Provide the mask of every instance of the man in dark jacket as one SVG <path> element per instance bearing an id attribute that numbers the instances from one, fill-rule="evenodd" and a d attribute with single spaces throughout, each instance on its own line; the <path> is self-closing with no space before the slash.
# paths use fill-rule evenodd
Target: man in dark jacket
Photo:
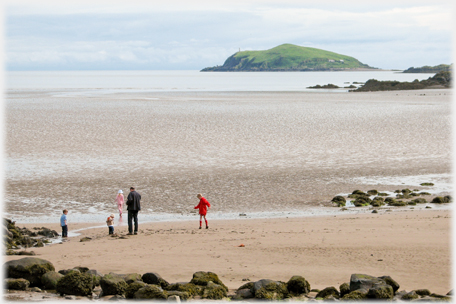
<path id="1" fill-rule="evenodd" d="M 127 203 L 126 201 L 127 206 L 128 216 L 128 231 L 129 231 L 128 235 L 132 235 L 133 233 L 132 221 L 134 220 L 134 234 L 136 235 L 138 232 L 138 214 L 139 210 L 141 210 L 140 204 L 141 196 L 138 192 L 136 192 L 134 187 L 130 187 L 130 192 L 127 198 Z"/>

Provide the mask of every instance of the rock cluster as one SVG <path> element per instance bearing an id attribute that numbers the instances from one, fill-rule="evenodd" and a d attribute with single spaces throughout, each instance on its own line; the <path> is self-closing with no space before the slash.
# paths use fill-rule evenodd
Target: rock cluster
<path id="1" fill-rule="evenodd" d="M 39 292 L 43 289 L 55 294 L 62 299 L 74 299 L 75 296 L 93 299 L 101 299 L 107 297 L 114 299 L 144 299 L 165 300 L 179 302 L 193 299 L 222 300 L 247 300 L 251 299 L 276 301 L 285 299 L 334 301 L 375 300 L 401 300 L 452 301 L 451 291 L 446 295 L 440 295 L 433 293 L 426 289 L 398 292 L 400 286 L 395 280 L 388 276 L 376 277 L 363 274 L 352 274 L 349 282 L 342 284 L 337 288 L 332 286 L 319 290 L 312 290 L 310 284 L 304 277 L 297 275 L 292 277 L 286 282 L 267 279 L 246 283 L 230 294 L 228 289 L 215 273 L 201 271 L 194 273 L 192 279 L 188 282 L 169 283 L 158 274 L 153 272 L 148 272 L 142 275 L 137 273 L 127 274 L 121 274 L 111 273 L 103 275 L 86 267 L 77 267 L 56 272 L 51 262 L 42 259 L 29 257 L 7 262 L 4 265 L 6 276 L 4 285 L 7 290 L 22 290 Z"/>
<path id="2" fill-rule="evenodd" d="M 367 206 L 380 207 L 384 205 L 393 206 L 402 206 L 422 204 L 430 203 L 435 204 L 444 204 L 452 202 L 452 198 L 450 195 L 434 197 L 431 201 L 428 201 L 424 198 L 418 196 L 429 196 L 430 193 L 417 190 L 404 189 L 400 190 L 394 190 L 395 196 L 390 196 L 386 193 L 382 193 L 375 190 L 369 190 L 367 193 L 360 190 L 355 190 L 346 197 L 352 199 L 352 203 L 357 207 Z M 345 197 L 337 194 L 331 201 L 336 207 L 345 207 L 347 201 Z"/>
<path id="3" fill-rule="evenodd" d="M 26 228 L 21 228 L 17 227 L 13 221 L 9 219 L 3 218 L 3 227 L 4 243 L 6 250 L 6 255 L 34 255 L 33 252 L 28 252 L 23 250 L 24 248 L 37 247 L 42 247 L 51 241 L 49 239 L 57 237 L 59 234 L 54 230 L 49 229 L 44 227 L 34 227 L 33 231 Z M 21 250 L 23 251 L 16 251 Z"/>

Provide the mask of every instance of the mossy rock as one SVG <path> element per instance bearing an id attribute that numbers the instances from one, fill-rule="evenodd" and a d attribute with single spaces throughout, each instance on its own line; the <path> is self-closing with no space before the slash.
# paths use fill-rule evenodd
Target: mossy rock
<path id="1" fill-rule="evenodd" d="M 431 292 L 427 289 L 417 289 L 419 290 L 414 290 L 415 293 L 421 296 L 427 296 L 431 295 Z"/>
<path id="2" fill-rule="evenodd" d="M 46 273 L 41 277 L 42 287 L 47 290 L 56 290 L 56 287 L 58 282 L 63 276 L 63 275 L 54 271 L 51 271 Z"/>
<path id="3" fill-rule="evenodd" d="M 290 279 L 287 283 L 287 288 L 289 293 L 295 295 L 307 294 L 310 292 L 311 288 L 309 283 L 304 277 L 300 276 L 294 276 L 290 278 Z"/>
<path id="4" fill-rule="evenodd" d="M 408 201 L 407 204 L 408 205 L 413 205 L 413 206 L 417 204 L 413 199 L 412 201 Z"/>
<path id="5" fill-rule="evenodd" d="M 393 292 L 396 293 L 398 289 L 399 291 L 400 286 L 396 281 L 389 276 L 382 276 L 378 278 L 382 279 L 388 285 L 389 285 L 393 288 Z"/>
<path id="6" fill-rule="evenodd" d="M 340 293 L 340 297 L 342 297 L 347 294 L 350 293 L 350 285 L 348 283 L 344 283 L 340 285 L 339 289 Z"/>
<path id="7" fill-rule="evenodd" d="M 129 284 L 128 285 L 125 291 L 125 296 L 127 299 L 131 299 L 134 298 L 134 294 L 140 289 L 146 286 L 147 284 L 141 281 L 137 281 Z"/>
<path id="8" fill-rule="evenodd" d="M 258 281 L 254 283 L 253 291 L 255 298 L 260 299 L 276 301 L 286 299 L 289 295 L 286 283 L 265 279 Z"/>
<path id="9" fill-rule="evenodd" d="M 100 279 L 100 285 L 102 289 L 103 293 L 103 296 L 112 295 L 122 295 L 126 292 L 127 284 L 123 278 L 111 274 L 107 274 Z"/>
<path id="10" fill-rule="evenodd" d="M 369 289 L 367 296 L 368 298 L 379 299 L 391 299 L 395 296 L 394 295 L 393 287 L 389 285 L 386 284 L 382 285 L 375 286 Z"/>
<path id="11" fill-rule="evenodd" d="M 367 299 L 367 295 L 368 291 L 367 290 L 359 289 L 361 290 L 356 290 L 349 292 L 351 293 L 346 294 L 341 298 L 339 299 L 342 301 L 363 301 L 363 302 Z"/>
<path id="12" fill-rule="evenodd" d="M 426 183 L 422 183 L 419 185 L 424 186 L 434 186 L 434 184 L 429 182 L 424 182 Z"/>
<path id="13" fill-rule="evenodd" d="M 381 192 L 376 195 L 378 196 L 388 196 L 388 193 Z"/>
<path id="14" fill-rule="evenodd" d="M 20 290 L 25 291 L 29 287 L 30 283 L 28 280 L 21 278 L 8 278 L 4 280 L 5 284 L 5 288 L 11 290 Z"/>
<path id="15" fill-rule="evenodd" d="M 367 193 L 368 194 L 371 196 L 379 194 L 378 193 L 378 191 L 374 189 L 372 190 L 368 190 Z"/>
<path id="16" fill-rule="evenodd" d="M 411 196 L 407 194 L 408 195 L 402 194 L 397 194 L 396 197 L 398 199 L 407 199 L 411 198 Z"/>
<path id="17" fill-rule="evenodd" d="M 416 204 L 423 204 L 427 203 L 427 200 L 423 198 L 417 198 L 413 200 L 412 201 Z"/>
<path id="18" fill-rule="evenodd" d="M 185 292 L 173 290 L 174 291 L 167 291 L 168 297 L 169 298 L 171 296 L 178 296 L 181 300 L 185 301 L 190 299 L 191 297 L 191 295 L 187 292 Z"/>
<path id="19" fill-rule="evenodd" d="M 407 301 L 415 300 L 421 297 L 414 291 L 410 291 L 412 292 L 407 293 L 403 295 L 402 295 L 401 299 L 404 300 L 409 300 Z"/>
<path id="20" fill-rule="evenodd" d="M 124 281 L 128 284 L 132 283 L 136 281 L 141 281 L 142 279 L 142 278 L 141 274 L 135 273 L 130 273 L 132 274 L 128 274 L 124 277 Z"/>
<path id="21" fill-rule="evenodd" d="M 202 298 L 205 299 L 220 300 L 226 297 L 227 295 L 227 290 L 222 286 L 218 284 L 216 284 L 212 282 L 208 282 L 206 286 L 203 291 Z"/>
<path id="22" fill-rule="evenodd" d="M 196 285 L 192 283 L 172 283 L 174 284 L 170 284 L 167 288 L 168 291 L 176 290 L 177 291 L 187 292 L 189 295 L 193 297 L 198 295 L 202 295 L 203 289 L 204 289 L 202 286 Z"/>
<path id="23" fill-rule="evenodd" d="M 422 195 L 426 195 L 430 196 L 432 194 L 428 192 L 421 192 L 418 194 Z"/>
<path id="24" fill-rule="evenodd" d="M 393 202 L 387 204 L 390 206 L 406 206 L 407 204 L 407 202 L 401 201 L 396 201 L 396 200 Z"/>
<path id="25" fill-rule="evenodd" d="M 223 286 L 223 288 L 227 291 L 229 290 L 228 289 L 218 277 L 216 273 L 210 272 L 206 272 L 200 271 L 193 274 L 193 279 L 189 282 L 196 285 L 205 286 L 207 286 L 208 282 L 212 282 L 219 285 Z"/>
<path id="26" fill-rule="evenodd" d="M 405 194 L 403 195 L 410 194 L 412 191 L 409 189 L 403 189 L 402 188 L 401 193 Z"/>
<path id="27" fill-rule="evenodd" d="M 24 278 L 30 282 L 30 287 L 42 287 L 41 278 L 44 274 L 50 271 L 56 271 L 52 263 L 46 260 L 38 258 L 32 257 L 27 257 L 21 259 L 9 261 L 4 264 L 4 268 L 6 272 L 6 277 L 11 278 Z"/>
<path id="28" fill-rule="evenodd" d="M 353 203 L 356 207 L 366 206 L 371 205 L 369 204 L 373 201 L 368 197 L 357 197 Z"/>
<path id="29" fill-rule="evenodd" d="M 346 205 L 346 199 L 342 196 L 336 196 L 330 201 L 332 202 L 338 205 L 336 206 L 338 207 L 342 207 Z"/>
<path id="30" fill-rule="evenodd" d="M 158 285 L 165 289 L 169 286 L 169 283 L 164 279 L 157 273 L 151 272 L 149 272 L 142 275 L 142 281 L 143 281 L 148 284 L 151 284 Z"/>
<path id="31" fill-rule="evenodd" d="M 431 203 L 438 204 L 448 203 L 446 202 L 448 201 L 445 201 L 444 197 L 436 197 L 432 199 Z"/>
<path id="32" fill-rule="evenodd" d="M 377 277 L 372 276 L 364 274 L 352 274 L 350 280 L 350 290 L 352 291 L 360 289 L 363 289 L 368 290 L 376 285 L 381 285 L 385 284 L 385 281 Z"/>
<path id="33" fill-rule="evenodd" d="M 74 271 L 69 273 L 60 279 L 57 284 L 56 289 L 57 293 L 68 295 L 85 296 L 92 295 L 93 287 L 93 279 L 91 274 L 85 273 L 81 273 L 77 271 Z"/>
<path id="34" fill-rule="evenodd" d="M 254 284 L 254 282 L 250 282 L 246 283 L 239 287 L 237 290 L 245 289 L 249 289 L 251 290 L 253 288 Z"/>
<path id="35" fill-rule="evenodd" d="M 319 292 L 316 296 L 316 298 L 322 298 L 324 299 L 330 296 L 332 296 L 337 299 L 340 297 L 340 293 L 339 292 L 336 288 L 331 286 L 331 287 L 324 288 L 324 289 Z"/>
<path id="36" fill-rule="evenodd" d="M 366 195 L 366 193 L 360 190 L 355 190 L 351 193 L 354 195 Z"/>
<path id="37" fill-rule="evenodd" d="M 379 207 L 383 205 L 384 205 L 384 198 L 378 196 L 376 197 L 372 200 L 370 204 L 374 207 Z"/>
<path id="38" fill-rule="evenodd" d="M 156 285 L 145 285 L 147 286 L 141 288 L 134 293 L 134 299 L 167 299 L 168 296 L 166 291 L 163 290 L 160 286 Z"/>

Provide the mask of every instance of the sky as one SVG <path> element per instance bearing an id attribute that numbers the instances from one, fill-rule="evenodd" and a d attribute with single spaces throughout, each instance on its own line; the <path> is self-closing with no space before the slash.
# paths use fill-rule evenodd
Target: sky
<path id="1" fill-rule="evenodd" d="M 253 0 L 183 1 L 177 0 L 159 1 L 73 0 L 69 1 L 31 0 L 5 0 L 3 4 L 3 37 L 4 69 L 9 70 L 197 70 L 216 65 L 222 65 L 227 58 L 239 50 L 266 50 L 285 43 L 322 49 L 353 57 L 370 66 L 383 69 L 395 69 L 452 63 L 452 40 L 454 24 L 454 6 L 451 1 L 444 0 L 426 1 L 419 0 L 409 1 L 361 1 Z"/>

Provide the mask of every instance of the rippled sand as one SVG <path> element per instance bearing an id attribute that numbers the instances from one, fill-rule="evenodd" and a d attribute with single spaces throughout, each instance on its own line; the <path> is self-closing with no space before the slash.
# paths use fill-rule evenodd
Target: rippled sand
<path id="1" fill-rule="evenodd" d="M 212 212 L 241 212 L 294 210 L 328 201 L 336 194 L 369 189 L 387 190 L 402 189 L 408 185 L 400 183 L 390 185 L 364 184 L 358 181 L 364 177 L 374 180 L 378 178 L 451 173 L 451 90 L 433 90 L 365 93 L 320 93 L 280 92 L 276 93 L 220 92 L 143 92 L 99 94 L 96 90 L 92 92 L 70 91 L 11 91 L 6 95 L 5 200 L 7 213 L 24 216 L 39 215 L 58 216 L 63 208 L 82 213 L 106 214 L 115 211 L 114 200 L 117 190 L 122 189 L 126 193 L 131 184 L 142 194 L 143 212 L 188 213 L 197 203 L 196 194 L 200 192 L 213 204 Z"/>

